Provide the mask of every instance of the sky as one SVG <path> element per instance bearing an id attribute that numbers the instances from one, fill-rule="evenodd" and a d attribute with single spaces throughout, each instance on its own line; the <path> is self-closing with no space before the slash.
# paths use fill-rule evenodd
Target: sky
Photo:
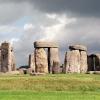
<path id="1" fill-rule="evenodd" d="M 68 49 L 69 45 L 80 44 L 87 46 L 88 50 L 88 54 L 95 53 L 99 53 L 100 51 L 100 38 L 99 34 L 100 30 L 100 0 L 0 0 L 0 43 L 1 43 L 5 41 L 11 42 L 12 46 L 13 44 L 16 60 L 16 62 L 17 66 L 26 65 L 28 64 L 28 57 L 30 53 L 34 52 L 34 47 L 33 43 L 38 40 L 41 41 L 53 41 L 58 43 L 59 44 L 60 58 L 62 63 L 63 63 L 64 57 L 65 52 L 69 50 Z"/>

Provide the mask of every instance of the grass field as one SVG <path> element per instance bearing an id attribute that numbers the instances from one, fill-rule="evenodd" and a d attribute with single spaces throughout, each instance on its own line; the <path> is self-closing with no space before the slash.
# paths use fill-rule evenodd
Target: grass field
<path id="1" fill-rule="evenodd" d="M 54 75 L 38 76 L 20 75 L 10 76 L 4 75 L 0 76 L 0 100 L 100 100 L 100 75 L 92 74 L 58 74 L 59 75 Z"/>

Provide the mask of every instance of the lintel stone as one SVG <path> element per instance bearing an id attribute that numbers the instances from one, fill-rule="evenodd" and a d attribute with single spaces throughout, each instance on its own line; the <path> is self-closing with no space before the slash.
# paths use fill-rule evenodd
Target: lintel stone
<path id="1" fill-rule="evenodd" d="M 73 50 L 78 50 L 83 51 L 87 51 L 87 48 L 85 46 L 81 45 L 73 45 L 68 47 L 70 48 L 68 49 Z"/>
<path id="2" fill-rule="evenodd" d="M 34 48 L 58 48 L 59 47 L 57 43 L 53 42 L 43 42 L 38 41 L 34 42 Z"/>

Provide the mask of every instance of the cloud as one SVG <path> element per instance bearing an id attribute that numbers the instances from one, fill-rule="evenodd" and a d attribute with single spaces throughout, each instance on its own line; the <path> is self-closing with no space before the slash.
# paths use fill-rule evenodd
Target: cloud
<path id="1" fill-rule="evenodd" d="M 32 4 L 27 2 L 25 2 L 21 0 L 20 1 L 18 0 L 7 0 L 3 1 L 5 0 L 0 0 L 0 23 L 1 25 L 4 24 L 2 25 L 9 24 L 13 23 L 22 17 L 26 16 L 30 16 L 33 15 L 33 10 L 34 8 Z M 15 2 L 18 1 L 20 2 Z"/>
<path id="2" fill-rule="evenodd" d="M 53 14 L 46 14 L 47 18 L 49 18 L 51 20 L 56 21 L 56 23 L 49 26 L 44 26 L 46 25 L 42 26 L 44 25 L 41 26 L 42 31 L 44 34 L 44 35 L 40 40 L 45 41 L 49 40 L 47 41 L 54 41 L 58 38 L 56 37 L 61 34 L 61 32 L 62 34 L 64 29 L 65 31 L 65 26 L 72 23 L 76 22 L 76 19 L 74 18 L 66 18 L 68 17 L 64 14 L 65 15 L 61 14 L 63 15 Z"/>
<path id="3" fill-rule="evenodd" d="M 39 19 L 37 23 L 40 22 L 38 26 L 38 24 L 26 23 L 23 27 L 24 32 L 23 34 L 17 42 L 16 40 L 14 45 L 16 46 L 15 49 L 18 54 L 19 52 L 19 55 L 16 55 L 17 61 L 17 63 L 21 64 L 29 61 L 27 61 L 28 59 L 28 55 L 33 52 L 34 49 L 33 42 L 37 40 L 46 41 L 55 41 L 59 43 L 61 47 L 63 46 L 61 46 L 63 42 L 61 41 L 64 41 L 66 45 L 66 40 L 67 39 L 63 40 L 62 35 L 63 37 L 66 31 L 67 33 L 66 26 L 71 24 L 76 23 L 77 19 L 75 18 L 68 18 L 67 15 L 63 14 L 62 15 L 56 14 L 55 13 L 55 18 L 51 18 L 52 14 L 48 14 L 48 17 L 47 14 L 44 14 L 43 19 L 44 17 L 44 20 L 40 19 Z M 23 60 L 20 61 L 20 59 L 18 59 L 19 57 L 20 54 L 20 58 L 24 57 Z M 64 54 L 64 51 L 63 52 Z"/>
<path id="4" fill-rule="evenodd" d="M 34 29 L 34 28 L 33 24 L 25 24 L 24 26 L 24 30 L 27 30 L 25 31 L 29 30 Z"/>
<path id="5" fill-rule="evenodd" d="M 15 43 L 13 42 L 18 42 L 20 40 L 17 38 L 12 38 L 10 41 L 11 44 Z"/>
<path id="6" fill-rule="evenodd" d="M 34 11 L 37 10 L 44 13 L 65 13 L 69 15 L 70 16 L 79 16 L 84 17 L 82 16 L 87 17 L 100 17 L 100 12 L 99 14 L 100 9 L 100 5 L 99 7 L 100 1 L 98 0 L 0 0 L 0 20 L 1 24 L 7 24 L 13 22 L 23 16 L 28 16 L 26 15 L 34 16 Z M 5 16 L 8 15 L 10 16 Z"/>
<path id="7" fill-rule="evenodd" d="M 41 0 L 43 1 L 39 0 L 33 0 L 34 6 L 38 9 L 42 11 L 51 13 L 54 12 L 59 13 L 63 13 L 61 12 L 66 13 L 64 12 L 70 13 L 77 16 L 92 16 L 99 17 L 100 15 L 99 10 L 100 12 L 100 5 L 99 7 L 100 1 L 98 0 Z"/>

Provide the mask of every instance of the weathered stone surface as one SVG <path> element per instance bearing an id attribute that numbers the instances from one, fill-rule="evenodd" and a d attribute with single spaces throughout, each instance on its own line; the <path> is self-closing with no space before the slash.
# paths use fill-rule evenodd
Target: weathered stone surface
<path id="1" fill-rule="evenodd" d="M 89 55 L 91 56 L 98 57 L 100 60 L 100 54 L 98 53 L 94 54 Z"/>
<path id="2" fill-rule="evenodd" d="M 14 52 L 12 49 L 11 56 L 11 63 L 10 61 L 11 65 L 11 71 L 15 71 L 16 69 L 16 64 Z"/>
<path id="3" fill-rule="evenodd" d="M 88 56 L 88 71 L 100 71 L 100 54 L 90 54 L 92 55 Z"/>
<path id="4" fill-rule="evenodd" d="M 80 72 L 82 73 L 86 73 L 88 68 L 86 67 L 88 67 L 87 62 L 87 53 L 84 51 L 80 51 Z"/>
<path id="5" fill-rule="evenodd" d="M 13 49 L 10 43 L 5 42 L 1 44 L 1 72 L 8 72 L 13 71 L 17 68 L 15 68 L 16 66 L 15 65 L 15 61 Z"/>
<path id="6" fill-rule="evenodd" d="M 48 66 L 47 55 L 44 49 L 42 48 L 36 48 L 35 51 L 35 62 L 36 70 L 35 68 L 36 72 L 43 73 L 48 73 Z"/>
<path id="7" fill-rule="evenodd" d="M 58 48 L 58 47 L 57 43 L 53 42 L 43 42 L 38 41 L 34 42 L 34 47 L 37 48 L 50 48 L 50 47 L 54 48 Z"/>
<path id="8" fill-rule="evenodd" d="M 72 72 L 81 73 L 86 73 L 88 68 L 88 66 L 87 62 L 88 64 L 87 59 L 87 51 L 86 53 L 87 49 L 85 46 L 81 45 L 75 45 L 73 46 L 69 46 L 70 51 L 67 52 L 65 56 L 65 72 L 69 72 L 74 73 Z"/>
<path id="9" fill-rule="evenodd" d="M 60 62 L 55 62 L 54 60 L 52 70 L 53 75 L 54 74 L 56 74 L 60 73 L 60 67 L 58 66 L 60 66 L 59 63 Z"/>
<path id="10" fill-rule="evenodd" d="M 34 53 L 33 53 L 29 55 L 29 67 L 32 72 L 35 72 L 35 62 Z"/>
<path id="11" fill-rule="evenodd" d="M 83 51 L 87 51 L 87 48 L 85 46 L 81 45 L 72 45 L 74 46 L 69 46 L 69 49 L 72 50 L 78 50 Z"/>
<path id="12" fill-rule="evenodd" d="M 68 51 L 65 56 L 65 68 L 66 72 L 71 73 L 80 73 L 80 54 L 79 50 L 71 50 L 73 51 Z"/>
<path id="13" fill-rule="evenodd" d="M 93 66 L 92 63 L 93 65 L 92 61 L 92 57 L 90 57 L 89 54 L 87 59 L 88 65 L 88 71 L 93 71 L 95 69 L 91 66 Z"/>
<path id="14" fill-rule="evenodd" d="M 40 41 L 36 41 L 35 43 L 34 41 L 34 46 L 36 49 L 41 48 L 47 48 L 48 50 L 48 70 L 50 74 L 52 71 L 53 66 L 53 62 L 57 62 L 58 64 L 58 68 L 60 66 L 59 53 L 58 48 L 58 44 L 54 42 L 46 42 Z"/>
<path id="15" fill-rule="evenodd" d="M 49 64 L 50 68 L 51 73 L 54 66 L 55 67 L 55 61 L 57 65 L 56 64 L 56 69 L 55 72 L 57 72 L 57 68 L 59 70 L 60 65 L 59 52 L 58 48 L 50 48 L 49 53 L 50 64 L 49 62 L 50 66 Z M 55 69 L 55 68 L 54 68 L 54 69 Z"/>

